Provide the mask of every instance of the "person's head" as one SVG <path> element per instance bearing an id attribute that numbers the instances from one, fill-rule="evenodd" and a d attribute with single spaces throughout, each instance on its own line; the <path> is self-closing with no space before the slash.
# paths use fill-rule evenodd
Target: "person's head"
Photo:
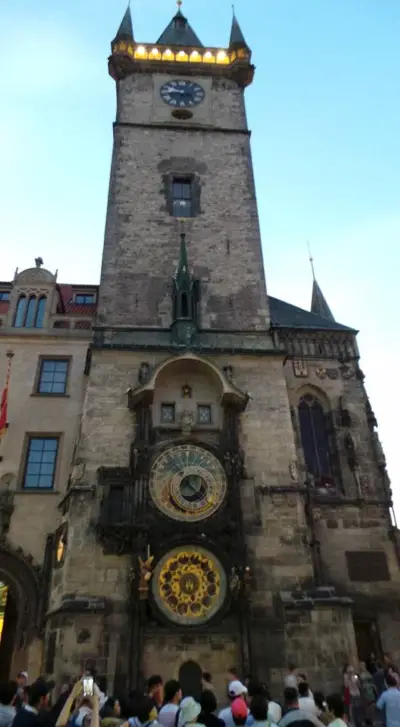
<path id="1" fill-rule="evenodd" d="M 203 690 L 201 697 L 201 705 L 202 711 L 206 714 L 211 714 L 215 712 L 217 708 L 217 703 L 215 695 L 212 691 L 208 690 Z"/>
<path id="2" fill-rule="evenodd" d="M 285 705 L 289 708 L 293 708 L 298 707 L 298 693 L 296 688 L 294 687 L 286 687 L 284 690 L 284 697 Z"/>
<path id="3" fill-rule="evenodd" d="M 135 712 L 131 716 L 136 718 L 143 724 L 157 719 L 157 708 L 154 700 L 149 696 L 140 696 L 135 699 L 132 705 L 132 711 Z"/>
<path id="4" fill-rule="evenodd" d="M 295 673 L 297 668 L 295 664 L 293 663 L 289 663 L 288 668 L 288 670 L 290 674 L 294 674 Z"/>
<path id="5" fill-rule="evenodd" d="M 238 680 L 234 680 L 229 683 L 228 688 L 228 696 L 231 701 L 233 701 L 238 698 L 245 700 L 247 695 L 248 691 L 244 684 Z"/>
<path id="6" fill-rule="evenodd" d="M 5 705 L 3 706 L 8 706 L 12 704 L 16 694 L 17 686 L 16 682 L 10 681 L 0 685 L 0 704 Z"/>
<path id="7" fill-rule="evenodd" d="M 298 692 L 300 697 L 308 697 L 309 695 L 309 686 L 307 682 L 305 681 L 301 681 L 298 685 Z"/>
<path id="8" fill-rule="evenodd" d="M 266 721 L 268 713 L 268 701 L 264 696 L 260 695 L 255 695 L 252 699 L 250 707 L 250 711 L 253 717 L 256 722 Z"/>
<path id="9" fill-rule="evenodd" d="M 238 680 L 237 672 L 236 667 L 230 667 L 227 671 L 227 677 L 229 682 L 236 680 Z"/>
<path id="10" fill-rule="evenodd" d="M 246 724 L 248 716 L 248 711 L 247 706 L 243 698 L 239 697 L 232 701 L 231 710 L 232 717 L 234 724 L 239 727 Z"/>
<path id="11" fill-rule="evenodd" d="M 121 713 L 121 708 L 119 700 L 113 697 L 109 697 L 104 704 L 100 711 L 100 718 L 120 717 Z"/>
<path id="12" fill-rule="evenodd" d="M 38 679 L 30 686 L 29 691 L 28 699 L 29 705 L 33 707 L 38 710 L 44 709 L 47 705 L 49 700 L 49 688 L 47 683 L 43 679 Z"/>
<path id="13" fill-rule="evenodd" d="M 388 673 L 386 676 L 386 683 L 388 688 L 395 687 L 397 687 L 397 681 L 393 673 Z"/>
<path id="14" fill-rule="evenodd" d="M 170 703 L 179 704 L 182 699 L 182 693 L 180 683 L 176 680 L 170 680 L 165 683 L 164 689 L 164 703 Z"/>
<path id="15" fill-rule="evenodd" d="M 383 660 L 386 666 L 388 666 L 392 664 L 392 658 L 390 653 L 389 652 L 385 652 L 383 656 Z"/>
<path id="16" fill-rule="evenodd" d="M 28 679 L 28 674 L 26 671 L 22 671 L 18 674 L 17 679 L 17 683 L 18 687 L 24 687 L 27 685 Z"/>
<path id="17" fill-rule="evenodd" d="M 250 704 L 256 696 L 260 696 L 268 700 L 270 699 L 267 686 L 260 682 L 255 680 L 251 680 L 247 686 L 248 688 L 248 700 Z"/>
<path id="18" fill-rule="evenodd" d="M 308 681 L 307 677 L 305 673 L 299 673 L 298 676 L 299 680 L 305 682 L 307 682 Z"/>
<path id="19" fill-rule="evenodd" d="M 154 675 L 149 678 L 147 683 L 149 696 L 153 698 L 157 704 L 161 704 L 163 700 L 163 681 L 161 675 Z"/>
<path id="20" fill-rule="evenodd" d="M 212 681 L 212 676 L 210 672 L 203 672 L 202 677 L 204 682 L 211 683 Z"/>
<path id="21" fill-rule="evenodd" d="M 346 668 L 346 672 L 349 676 L 350 675 L 354 674 L 354 668 L 351 664 L 347 664 Z"/>
<path id="22" fill-rule="evenodd" d="M 195 723 L 201 711 L 201 705 L 192 698 L 194 697 L 186 697 L 181 701 L 178 722 L 178 727 L 184 727 L 185 725 Z"/>
<path id="23" fill-rule="evenodd" d="M 343 718 L 345 711 L 345 707 L 343 697 L 339 694 L 332 694 L 327 697 L 327 701 L 328 709 L 334 714 L 336 718 Z"/>
<path id="24" fill-rule="evenodd" d="M 313 697 L 314 695 L 314 701 L 317 706 L 321 711 L 325 711 L 326 709 L 326 702 L 325 697 L 323 693 L 319 691 L 315 691 Z"/>

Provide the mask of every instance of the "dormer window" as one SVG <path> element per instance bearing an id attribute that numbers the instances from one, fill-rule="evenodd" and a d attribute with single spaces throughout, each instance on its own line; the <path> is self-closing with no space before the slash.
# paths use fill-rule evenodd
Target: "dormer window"
<path id="1" fill-rule="evenodd" d="M 14 327 L 35 328 L 42 328 L 43 324 L 47 297 L 43 296 L 37 298 L 34 294 L 28 297 L 23 294 L 19 297 L 14 320 Z"/>
<path id="2" fill-rule="evenodd" d="M 93 294 L 89 294 L 84 293 L 80 294 L 76 294 L 75 299 L 75 303 L 81 305 L 94 305 L 95 303 L 95 295 Z"/>

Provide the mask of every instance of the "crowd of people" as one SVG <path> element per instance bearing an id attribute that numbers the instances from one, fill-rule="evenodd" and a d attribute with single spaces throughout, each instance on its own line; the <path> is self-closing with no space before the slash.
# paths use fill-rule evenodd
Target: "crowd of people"
<path id="1" fill-rule="evenodd" d="M 51 697 L 55 685 L 41 677 L 28 686 L 28 674 L 21 671 L 16 681 L 0 686 L 0 727 L 193 727 L 290 727 L 372 727 L 378 725 L 389 727 L 400 727 L 400 675 L 390 656 L 386 654 L 381 664 L 372 654 L 366 663 L 361 663 L 358 670 L 347 664 L 343 670 L 343 688 L 340 692 L 326 696 L 320 692 L 313 692 L 305 674 L 299 673 L 295 665 L 290 665 L 284 678 L 282 703 L 271 699 L 267 685 L 251 677 L 241 680 L 232 668 L 227 674 L 227 704 L 219 711 L 211 674 L 203 673 L 201 696 L 183 696 L 180 683 L 173 679 L 166 682 L 158 675 L 149 677 L 146 691 L 131 692 L 128 699 L 107 696 L 98 684 L 94 673 L 83 675 L 71 685 L 64 685 L 58 698 L 52 702 Z M 87 691 L 87 683 L 91 684 L 91 691 Z"/>

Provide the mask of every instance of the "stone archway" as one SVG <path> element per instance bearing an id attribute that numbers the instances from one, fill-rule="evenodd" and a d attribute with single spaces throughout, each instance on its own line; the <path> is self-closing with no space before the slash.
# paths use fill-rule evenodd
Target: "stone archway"
<path id="1" fill-rule="evenodd" d="M 26 660 L 26 652 L 32 642 L 38 635 L 40 627 L 41 569 L 33 565 L 33 559 L 23 553 L 22 549 L 14 549 L 4 537 L 0 539 L 0 581 L 6 585 L 9 591 L 7 600 L 2 641 L 0 645 L 0 659 L 2 663 L 2 677 L 7 678 L 11 677 L 10 671 L 13 667 L 13 662 L 18 660 L 18 654 Z"/>

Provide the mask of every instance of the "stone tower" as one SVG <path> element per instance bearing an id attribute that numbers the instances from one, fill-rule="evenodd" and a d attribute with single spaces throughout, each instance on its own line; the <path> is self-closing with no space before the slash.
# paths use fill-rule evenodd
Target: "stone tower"
<path id="1" fill-rule="evenodd" d="M 343 659 L 356 660 L 355 601 L 361 624 L 376 617 L 383 603 L 398 602 L 399 586 L 396 534 L 389 521 L 390 492 L 372 415 L 362 381 L 354 330 L 336 322 L 316 282 L 311 313 L 267 297 L 244 96 L 254 74 L 250 51 L 235 17 L 227 49 L 204 47 L 180 9 L 155 44 L 136 43 L 128 8 L 113 44 L 108 66 L 117 88 L 117 110 L 97 319 L 86 365 L 86 393 L 68 488 L 62 503 L 63 560 L 52 575 L 46 650 L 53 650 L 54 675 L 58 678 L 94 661 L 111 694 L 116 687 L 136 686 L 151 673 L 180 678 L 185 692 L 198 693 L 202 668 L 212 672 L 218 693 L 224 694 L 226 669 L 256 672 L 279 692 L 287 659 L 300 664 L 321 687 L 335 686 Z M 373 593 L 366 581 L 366 554 L 374 564 Z M 388 609 L 383 631 L 392 622 Z"/>

